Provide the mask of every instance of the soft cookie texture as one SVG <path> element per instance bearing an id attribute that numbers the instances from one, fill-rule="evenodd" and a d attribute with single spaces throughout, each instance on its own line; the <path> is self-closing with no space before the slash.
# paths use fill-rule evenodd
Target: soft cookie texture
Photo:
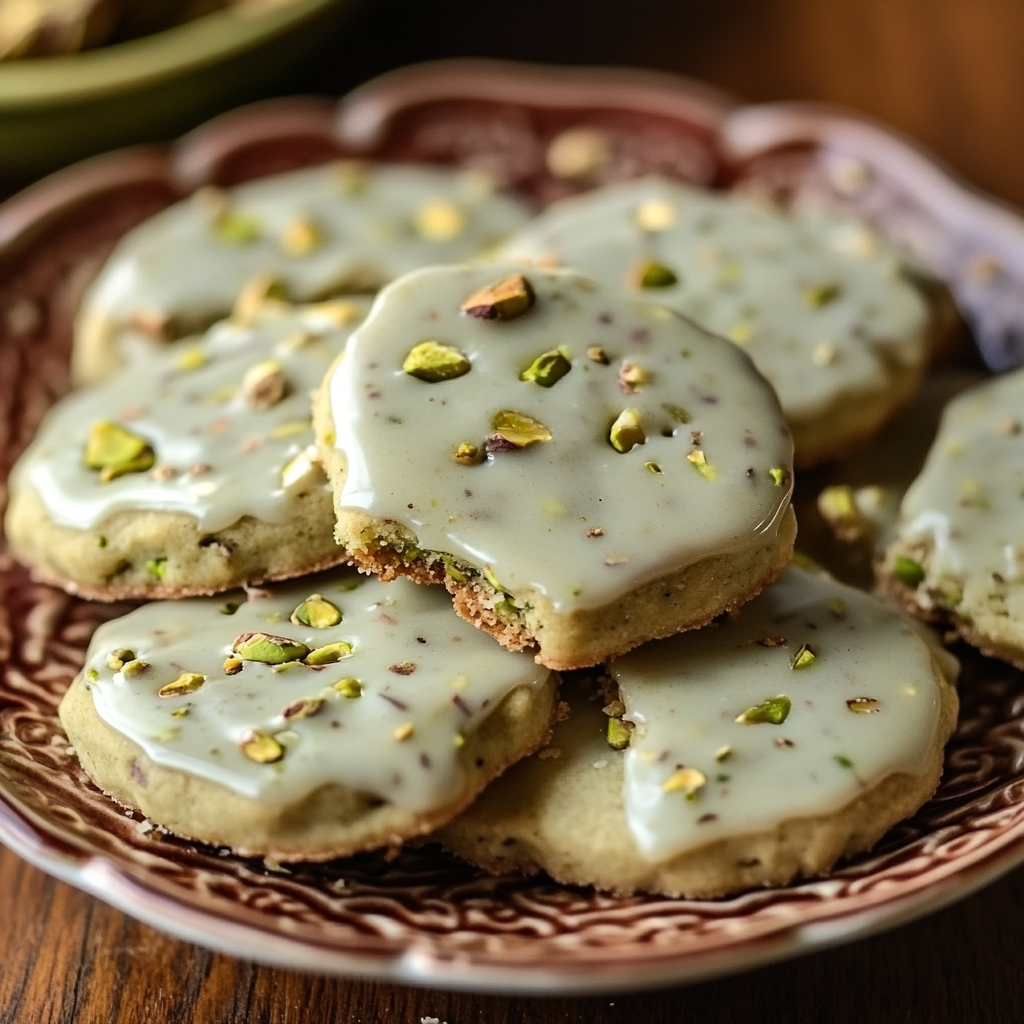
<path id="1" fill-rule="evenodd" d="M 955 725 L 958 704 L 955 690 L 956 662 L 932 638 L 867 594 L 793 567 L 766 591 L 721 626 L 651 644 L 611 663 L 622 698 L 604 707 L 585 691 L 569 690 L 570 717 L 556 727 L 551 748 L 513 768 L 436 837 L 453 852 L 495 873 L 544 871 L 565 884 L 588 884 L 620 894 L 640 891 L 703 899 L 825 873 L 841 858 L 870 848 L 892 826 L 912 813 L 932 795 L 941 774 L 943 746 Z M 611 748 L 605 734 L 619 744 L 630 742 L 625 751 Z"/>
<path id="2" fill-rule="evenodd" d="M 878 568 L 880 585 L 900 600 L 909 611 L 927 620 L 948 623 L 966 640 L 986 653 L 1024 668 L 1024 580 L 1021 575 L 1024 542 L 1024 371 L 1017 371 L 971 388 L 949 403 L 923 469 L 903 499 L 896 537 Z"/>
<path id="3" fill-rule="evenodd" d="M 209 594 L 246 583 L 294 576 L 335 565 L 346 557 L 334 540 L 331 494 L 314 454 L 309 395 L 368 308 L 364 298 L 293 309 L 272 301 L 253 309 L 249 323 L 225 322 L 213 327 L 205 338 L 181 344 L 97 386 L 71 394 L 52 410 L 15 469 L 5 527 L 13 551 L 39 578 L 86 597 L 103 600 Z"/>
<path id="4" fill-rule="evenodd" d="M 572 272 L 531 270 L 524 278 L 510 265 L 425 268 L 387 287 L 320 389 L 315 415 L 320 453 L 336 493 L 337 538 L 357 564 L 388 579 L 398 574 L 447 584 L 458 612 L 513 650 L 536 646 L 538 660 L 554 669 L 590 666 L 653 638 L 699 626 L 755 595 L 787 562 L 796 527 L 789 507 L 792 444 L 773 393 L 742 351 L 667 310 L 621 297 Z"/>
<path id="5" fill-rule="evenodd" d="M 78 383 L 94 382 L 166 341 L 200 330 L 229 312 L 240 289 L 256 275 L 271 275 L 287 298 L 304 302 L 352 292 L 372 292 L 402 273 L 426 264 L 473 258 L 524 224 L 531 212 L 523 201 L 499 193 L 486 173 L 408 164 L 372 166 L 348 161 L 274 175 L 227 190 L 206 188 L 139 225 L 123 238 L 86 295 L 76 323 L 72 371 Z"/>
<path id="6" fill-rule="evenodd" d="M 784 213 L 748 199 L 707 192 L 654 176 L 613 186 L 557 203 L 510 240 L 500 253 L 503 257 L 573 267 L 605 285 L 648 296 L 743 347 L 777 392 L 794 437 L 797 466 L 803 468 L 847 454 L 869 438 L 893 412 L 910 399 L 918 388 L 938 323 L 921 291 L 911 283 L 899 259 L 864 224 L 822 212 Z"/>
<path id="7" fill-rule="evenodd" d="M 149 604 L 96 630 L 83 670 L 60 705 L 61 720 L 85 771 L 104 792 L 177 835 L 281 860 L 322 860 L 401 842 L 440 825 L 464 807 L 491 778 L 548 740 L 557 678 L 525 656 L 508 653 L 452 615 L 444 593 L 403 581 L 389 585 L 363 579 L 351 571 L 337 571 L 275 588 L 250 600 L 197 599 Z"/>

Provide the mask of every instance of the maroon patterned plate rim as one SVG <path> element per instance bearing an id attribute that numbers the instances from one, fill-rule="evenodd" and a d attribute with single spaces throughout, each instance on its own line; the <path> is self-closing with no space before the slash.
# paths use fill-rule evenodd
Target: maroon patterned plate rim
<path id="1" fill-rule="evenodd" d="M 600 992 L 682 982 L 734 971 L 892 927 L 962 897 L 1024 861 L 1024 675 L 965 650 L 959 730 L 948 748 L 943 783 L 933 800 L 866 855 L 843 865 L 829 878 L 717 901 L 615 898 L 538 879 L 489 879 L 431 847 L 287 870 L 174 839 L 112 805 L 82 775 L 56 719 L 55 705 L 80 666 L 93 628 L 120 610 L 82 602 L 35 583 L 0 550 L 0 840 L 34 864 L 157 927 L 239 956 L 309 970 L 462 988 L 548 992 Z M 227 184 L 344 155 L 483 167 L 542 204 L 573 190 L 548 172 L 544 157 L 550 139 L 567 128 L 586 126 L 605 133 L 612 154 L 597 180 L 609 181 L 655 171 L 713 187 L 762 192 L 792 203 L 824 203 L 855 210 L 949 285 L 990 366 L 1001 369 L 1024 359 L 1024 221 L 956 181 L 931 158 L 880 126 L 840 112 L 800 104 L 742 107 L 709 87 L 648 71 L 564 69 L 459 60 L 404 69 L 370 83 L 337 104 L 315 99 L 274 100 L 218 118 L 171 147 L 143 147 L 96 158 L 53 175 L 0 206 L 0 381 L 0 472 L 4 477 L 47 407 L 65 390 L 71 319 L 82 290 L 119 236 L 133 224 L 204 183 Z"/>

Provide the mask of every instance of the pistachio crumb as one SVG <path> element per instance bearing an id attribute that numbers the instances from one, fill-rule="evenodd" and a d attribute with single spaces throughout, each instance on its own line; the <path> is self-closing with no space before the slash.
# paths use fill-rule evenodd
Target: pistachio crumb
<path id="1" fill-rule="evenodd" d="M 114 671 L 120 671 L 128 661 L 134 660 L 135 655 L 132 650 L 125 648 L 117 648 L 108 656 L 107 663 L 108 667 Z"/>
<path id="2" fill-rule="evenodd" d="M 700 790 L 706 786 L 708 780 L 703 772 L 696 768 L 684 767 L 675 770 L 661 785 L 662 791 L 666 793 L 682 791 L 688 800 L 696 799 Z"/>
<path id="3" fill-rule="evenodd" d="M 414 732 L 414 725 L 408 722 L 401 725 L 394 730 L 393 735 L 397 741 L 402 742 L 410 738 Z"/>
<path id="4" fill-rule="evenodd" d="M 799 648 L 793 658 L 790 667 L 794 670 L 801 670 L 811 667 L 817 659 L 818 653 L 817 649 L 809 643 L 804 643 Z"/>
<path id="5" fill-rule="evenodd" d="M 492 427 L 498 436 L 517 448 L 525 448 L 537 443 L 550 441 L 552 437 L 550 430 L 537 420 L 529 416 L 510 410 L 501 410 L 492 419 Z"/>
<path id="6" fill-rule="evenodd" d="M 324 698 L 301 698 L 292 702 L 282 709 L 281 716 L 289 720 L 299 720 L 315 716 L 323 710 L 325 703 Z"/>
<path id="7" fill-rule="evenodd" d="M 652 473 L 659 475 L 663 473 L 661 466 L 657 463 L 652 461 L 649 461 L 644 464 L 646 469 Z"/>
<path id="8" fill-rule="evenodd" d="M 691 422 L 691 417 L 687 410 L 679 406 L 668 403 L 662 403 L 662 407 L 675 422 L 686 425 Z"/>
<path id="9" fill-rule="evenodd" d="M 856 504 L 852 488 L 845 484 L 825 487 L 818 496 L 817 505 L 819 512 L 837 539 L 845 543 L 855 543 L 865 538 L 871 530 L 871 525 Z"/>
<path id="10" fill-rule="evenodd" d="M 243 737 L 239 744 L 242 753 L 251 760 L 257 763 L 264 764 L 274 763 L 281 760 L 284 755 L 284 748 L 275 737 L 257 730 L 252 730 Z"/>
<path id="11" fill-rule="evenodd" d="M 165 578 L 168 558 L 164 556 L 160 556 L 146 561 L 145 566 L 147 571 L 152 578 L 156 580 L 162 580 Z"/>
<path id="12" fill-rule="evenodd" d="M 485 454 L 481 448 L 474 444 L 463 442 L 456 449 L 453 455 L 453 459 L 460 465 L 469 466 L 479 465 L 483 460 Z"/>
<path id="13" fill-rule="evenodd" d="M 793 704 L 787 695 L 778 695 L 746 710 L 736 717 L 735 722 L 742 724 L 768 724 L 779 725 L 787 720 Z"/>
<path id="14" fill-rule="evenodd" d="M 640 412 L 634 408 L 627 408 L 621 412 L 611 426 L 609 434 L 609 442 L 615 450 L 621 453 L 628 453 L 633 447 L 646 443 L 646 434 L 642 424 Z"/>
<path id="15" fill-rule="evenodd" d="M 841 285 L 833 282 L 810 287 L 804 291 L 804 300 L 809 308 L 821 308 L 838 299 L 842 293 Z"/>
<path id="16" fill-rule="evenodd" d="M 717 762 L 722 762 L 730 758 L 732 754 L 732 747 L 728 745 L 725 745 L 715 750 L 714 757 Z"/>
<path id="17" fill-rule="evenodd" d="M 609 356 L 601 346 L 594 345 L 587 348 L 586 353 L 587 357 L 594 362 L 603 365 L 609 365 L 611 360 Z"/>
<path id="18" fill-rule="evenodd" d="M 190 713 L 190 707 L 180 707 L 171 711 L 172 717 L 179 717 L 177 718 L 187 717 Z"/>
<path id="19" fill-rule="evenodd" d="M 244 664 L 243 659 L 235 655 L 230 655 L 223 660 L 222 669 L 226 675 L 230 676 L 239 673 L 242 669 Z"/>
<path id="20" fill-rule="evenodd" d="M 545 388 L 550 388 L 571 371 L 572 367 L 568 350 L 562 347 L 540 354 L 520 375 L 520 381 L 531 381 Z"/>
<path id="21" fill-rule="evenodd" d="M 702 449 L 697 449 L 690 451 L 687 455 L 687 459 L 701 475 L 705 480 L 712 481 L 717 478 L 717 470 L 707 462 L 705 454 Z"/>
<path id="22" fill-rule="evenodd" d="M 521 274 L 515 274 L 477 291 L 468 297 L 460 306 L 461 311 L 474 318 L 488 320 L 510 320 L 522 315 L 530 310 L 536 302 L 536 296 L 532 286 L 527 278 Z"/>
<path id="23" fill-rule="evenodd" d="M 456 379 L 468 373 L 471 368 L 471 362 L 458 348 L 432 340 L 427 340 L 416 345 L 409 351 L 402 364 L 403 372 L 427 383 L 437 383 Z"/>
<path id="24" fill-rule="evenodd" d="M 130 677 L 142 674 L 150 668 L 150 664 L 142 660 L 136 658 L 125 663 L 122 670 L 123 674 L 127 677 Z"/>
<path id="25" fill-rule="evenodd" d="M 789 479 L 789 473 L 784 467 L 773 467 L 769 469 L 769 475 L 773 481 L 774 485 L 780 487 L 786 485 Z"/>
<path id="26" fill-rule="evenodd" d="M 333 689 L 340 693 L 345 697 L 351 699 L 361 697 L 363 692 L 363 685 L 359 679 L 352 677 L 347 677 L 333 684 Z"/>
<path id="27" fill-rule="evenodd" d="M 603 528 L 599 527 L 592 527 L 587 529 L 586 536 L 593 539 L 603 537 L 605 532 Z"/>
<path id="28" fill-rule="evenodd" d="M 629 275 L 628 282 L 634 289 L 658 289 L 672 287 L 678 283 L 678 276 L 670 267 L 651 259 L 641 259 L 632 268 Z"/>
<path id="29" fill-rule="evenodd" d="M 851 759 L 844 755 L 834 755 L 833 759 L 839 766 L 845 769 L 852 769 L 854 765 Z"/>
<path id="30" fill-rule="evenodd" d="M 158 697 L 169 697 L 182 696 L 196 691 L 205 683 L 206 679 L 205 675 L 199 673 L 183 672 L 172 682 L 167 684 L 158 690 Z"/>
<path id="31" fill-rule="evenodd" d="M 641 366 L 630 360 L 624 360 L 617 375 L 620 386 L 625 394 L 634 394 L 640 385 L 649 383 L 651 379 L 651 374 Z"/>
<path id="32" fill-rule="evenodd" d="M 859 697 L 846 700 L 847 708 L 852 712 L 860 714 L 870 714 L 880 711 L 880 703 L 877 699 L 868 697 Z"/>
<path id="33" fill-rule="evenodd" d="M 633 725 L 616 717 L 612 717 L 608 719 L 606 730 L 606 741 L 613 750 L 622 750 L 630 745 Z"/>

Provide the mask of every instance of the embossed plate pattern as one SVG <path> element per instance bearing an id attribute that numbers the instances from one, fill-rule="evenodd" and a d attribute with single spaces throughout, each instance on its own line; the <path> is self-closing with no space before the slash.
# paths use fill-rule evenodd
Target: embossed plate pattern
<path id="1" fill-rule="evenodd" d="M 844 865 L 828 879 L 718 901 L 612 898 L 538 879 L 490 879 L 429 846 L 389 859 L 376 855 L 285 871 L 168 837 L 107 801 L 80 772 L 54 713 L 98 622 L 125 610 L 82 602 L 34 582 L 0 551 L 0 840 L 37 865 L 168 931 L 239 955 L 300 968 L 462 988 L 550 992 L 597 992 L 679 982 L 736 970 L 889 927 L 959 898 L 1024 860 L 1024 675 L 963 648 L 962 714 L 936 798 L 866 855 Z M 714 186 L 767 190 L 792 202 L 823 201 L 855 207 L 949 283 L 993 367 L 1020 359 L 1024 313 L 1012 287 L 1024 265 L 1024 225 L 1012 215 L 957 185 L 928 159 L 883 130 L 847 116 L 804 107 L 739 108 L 709 89 L 647 72 L 544 70 L 512 65 L 459 63 L 408 69 L 366 86 L 337 107 L 314 101 L 281 101 L 227 115 L 169 149 L 157 147 L 113 154 L 61 172 L 0 206 L 0 380 L 0 469 L 5 475 L 48 405 L 66 389 L 70 320 L 82 289 L 123 230 L 200 184 L 232 182 L 345 154 L 484 166 L 543 203 L 568 190 L 545 170 L 546 141 L 570 125 L 598 126 L 613 143 L 606 181 L 655 170 Z"/>

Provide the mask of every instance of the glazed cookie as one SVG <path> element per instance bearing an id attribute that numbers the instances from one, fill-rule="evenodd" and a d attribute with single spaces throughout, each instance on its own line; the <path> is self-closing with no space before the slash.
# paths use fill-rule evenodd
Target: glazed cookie
<path id="1" fill-rule="evenodd" d="M 781 885 L 828 871 L 839 859 L 871 848 L 889 828 L 918 809 L 934 792 L 942 770 L 942 751 L 957 718 L 956 663 L 926 632 L 865 593 L 820 575 L 790 566 L 775 584 L 719 626 L 650 644 L 610 665 L 622 698 L 605 707 L 572 693 L 569 719 L 556 727 L 552 747 L 511 770 L 437 837 L 453 852 L 495 873 L 546 871 L 558 881 L 625 893 L 640 891 L 695 898 L 720 896 L 758 885 Z"/>
<path id="2" fill-rule="evenodd" d="M 524 202 L 496 192 L 491 179 L 482 173 L 407 164 L 373 166 L 344 162 L 275 175 L 228 190 L 206 188 L 139 225 L 123 238 L 85 297 L 76 324 L 72 371 L 78 383 L 94 382 L 162 342 L 196 331 L 229 312 L 236 295 L 255 275 L 272 274 L 292 301 L 308 301 L 345 293 L 374 291 L 396 276 L 426 264 L 472 258 L 524 224 L 531 213 Z"/>
<path id="3" fill-rule="evenodd" d="M 784 213 L 745 199 L 700 190 L 652 176 L 558 202 L 507 243 L 501 255 L 515 259 L 574 267 L 604 284 L 642 294 L 677 311 L 743 347 L 776 390 L 794 438 L 797 467 L 806 467 L 845 455 L 867 439 L 917 390 L 929 354 L 931 317 L 923 294 L 909 281 L 898 258 L 862 224 L 825 213 Z"/>
<path id="4" fill-rule="evenodd" d="M 988 654 L 1024 667 L 1024 578 L 1021 571 L 1024 546 L 1024 371 L 1016 371 L 969 389 L 949 404 L 923 469 L 903 499 L 896 539 L 889 547 L 878 570 L 880 586 L 898 597 L 911 612 L 927 620 L 948 622 L 966 640 Z"/>
<path id="5" fill-rule="evenodd" d="M 39 578 L 86 597 L 102 600 L 208 594 L 250 582 L 300 575 L 344 561 L 344 552 L 334 542 L 331 496 L 319 466 L 313 460 L 310 394 L 365 312 L 366 300 L 356 299 L 294 309 L 266 303 L 247 327 L 224 321 L 194 343 L 184 343 L 97 386 L 70 395 L 52 410 L 14 470 L 5 527 L 13 551 Z"/>
<path id="6" fill-rule="evenodd" d="M 335 490 L 338 539 L 358 565 L 387 579 L 399 573 L 448 585 L 458 612 L 513 650 L 536 646 L 540 662 L 556 669 L 597 664 L 648 640 L 698 626 L 753 596 L 782 569 L 792 548 L 795 525 L 789 506 L 792 444 L 773 393 L 742 351 L 665 309 L 616 295 L 573 272 L 531 271 L 525 278 L 511 265 L 430 268 L 407 275 L 384 290 L 318 394 L 315 417 L 321 455 Z"/>
<path id="7" fill-rule="evenodd" d="M 85 772 L 111 797 L 178 835 L 280 860 L 323 860 L 385 845 L 395 845 L 444 822 L 461 810 L 490 779 L 548 739 L 557 679 L 526 656 L 508 653 L 456 618 L 442 592 L 403 581 L 387 585 L 344 571 L 282 586 L 252 600 L 196 599 L 148 604 L 97 629 L 83 670 L 60 705 L 61 720 Z"/>

